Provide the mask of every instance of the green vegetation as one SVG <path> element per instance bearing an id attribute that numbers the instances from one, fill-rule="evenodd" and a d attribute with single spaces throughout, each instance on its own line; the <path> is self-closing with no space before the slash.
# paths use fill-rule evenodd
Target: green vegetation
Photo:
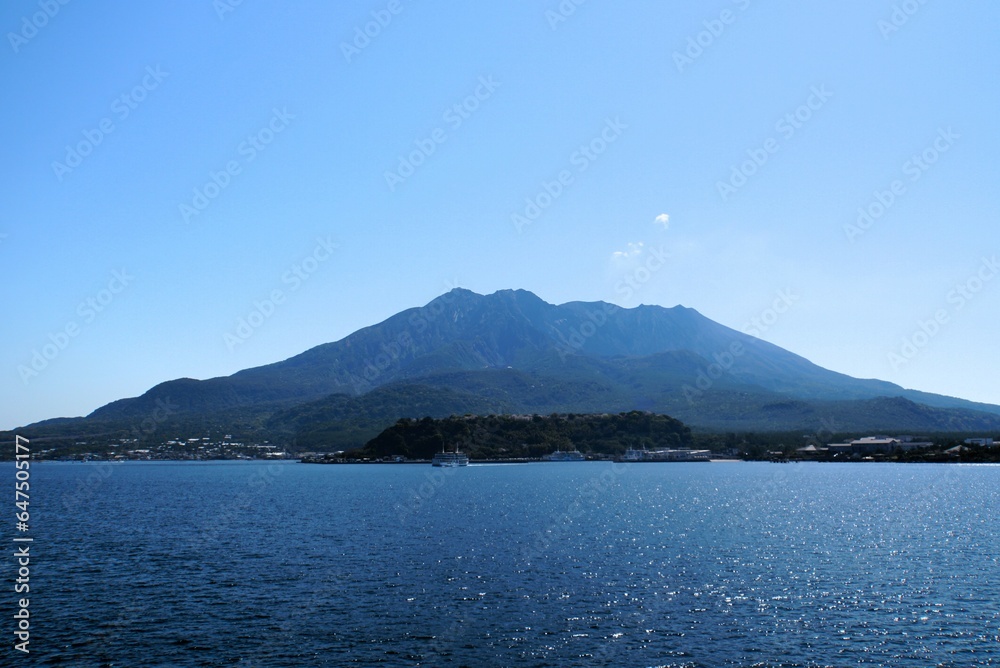
<path id="1" fill-rule="evenodd" d="M 456 447 L 477 459 L 514 458 L 537 458 L 559 449 L 570 450 L 577 449 L 586 454 L 614 455 L 623 453 L 627 448 L 687 448 L 691 442 L 690 430 L 681 422 L 669 416 L 637 411 L 617 414 L 584 414 L 455 416 L 442 419 L 401 419 L 366 444 L 359 456 L 374 457 L 400 455 L 415 459 L 428 459 L 443 448 L 452 449 Z"/>

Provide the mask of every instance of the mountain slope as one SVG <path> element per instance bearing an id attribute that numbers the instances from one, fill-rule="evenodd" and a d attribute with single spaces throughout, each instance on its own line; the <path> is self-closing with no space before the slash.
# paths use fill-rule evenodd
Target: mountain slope
<path id="1" fill-rule="evenodd" d="M 689 417 L 692 424 L 750 424 L 753 411 L 782 401 L 845 402 L 897 396 L 925 406 L 1000 414 L 1000 407 L 910 390 L 883 381 L 858 379 L 824 369 L 795 354 L 719 324 L 690 308 L 647 306 L 626 309 L 601 302 L 553 305 L 524 290 L 504 290 L 485 296 L 457 288 L 420 308 L 409 309 L 333 343 L 319 345 L 287 360 L 204 381 L 183 378 L 159 384 L 141 396 L 109 403 L 87 417 L 102 422 L 143 420 L 167 399 L 180 416 L 208 416 L 222 412 L 265 417 L 334 395 L 358 399 L 391 384 L 415 384 L 463 393 L 460 405 L 480 406 L 478 402 L 530 412 L 656 410 Z M 485 370 L 510 372 L 486 377 L 479 373 Z"/>

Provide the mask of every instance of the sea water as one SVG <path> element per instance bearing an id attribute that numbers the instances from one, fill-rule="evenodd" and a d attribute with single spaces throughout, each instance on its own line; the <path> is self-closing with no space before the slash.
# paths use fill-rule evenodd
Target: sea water
<path id="1" fill-rule="evenodd" d="M 545 463 L 437 469 L 427 465 L 311 465 L 287 462 L 44 463 L 31 464 L 31 660 L 33 665 L 101 666 L 789 666 L 991 666 L 1000 664 L 1000 467 L 990 465 L 698 463 Z M 0 561 L 8 592 L 2 600 L 12 661 L 16 564 L 10 555 Z M 13 481 L 13 464 L 0 468 Z"/>

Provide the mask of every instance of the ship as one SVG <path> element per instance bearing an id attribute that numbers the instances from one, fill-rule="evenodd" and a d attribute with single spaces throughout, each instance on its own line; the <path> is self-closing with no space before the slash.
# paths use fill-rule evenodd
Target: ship
<path id="1" fill-rule="evenodd" d="M 432 466 L 443 467 L 452 467 L 467 466 L 469 463 L 469 458 L 465 453 L 459 452 L 457 445 L 454 452 L 448 452 L 443 449 L 440 453 L 435 454 L 431 462 Z"/>
<path id="2" fill-rule="evenodd" d="M 575 449 L 571 451 L 566 451 L 558 450 L 550 454 L 543 457 L 543 460 L 555 462 L 578 461 L 584 461 L 585 457 L 582 453 Z"/>
<path id="3" fill-rule="evenodd" d="M 711 454 L 709 450 L 675 449 L 647 450 L 644 446 L 642 450 L 631 448 L 615 460 L 621 462 L 709 462 Z"/>

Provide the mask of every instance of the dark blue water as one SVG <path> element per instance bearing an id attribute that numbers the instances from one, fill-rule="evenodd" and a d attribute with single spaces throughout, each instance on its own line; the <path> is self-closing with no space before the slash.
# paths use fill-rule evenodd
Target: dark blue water
<path id="1" fill-rule="evenodd" d="M 417 465 L 321 466 L 286 463 L 140 463 L 94 465 L 45 463 L 32 465 L 32 664 L 78 666 L 418 666 L 1000 666 L 1000 466 L 844 464 L 659 464 L 561 463 L 437 469 Z M 5 586 L 2 617 L 9 620 L 15 595 Z M 5 582 L 14 579 L 13 558 L 0 562 Z M 13 482 L 13 465 L 3 465 L 1 473 Z M 20 658 L 8 649 L 0 663 Z"/>

